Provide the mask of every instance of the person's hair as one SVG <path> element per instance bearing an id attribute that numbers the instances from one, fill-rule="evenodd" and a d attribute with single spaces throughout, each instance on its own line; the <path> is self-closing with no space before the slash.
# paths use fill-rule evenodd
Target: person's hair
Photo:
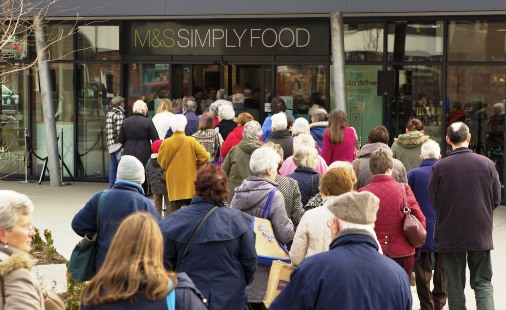
<path id="1" fill-rule="evenodd" d="M 201 99 L 200 107 L 202 112 L 208 112 L 212 103 L 213 103 L 213 100 L 209 99 L 203 99 L 202 101 Z"/>
<path id="2" fill-rule="evenodd" d="M 344 139 L 344 131 L 348 124 L 346 115 L 344 111 L 339 109 L 335 109 L 329 114 L 328 119 L 329 138 L 332 143 L 342 143 Z"/>
<path id="3" fill-rule="evenodd" d="M 183 108 L 187 111 L 193 111 L 193 113 L 196 109 L 196 103 L 194 99 L 184 100 L 183 98 Z"/>
<path id="4" fill-rule="evenodd" d="M 353 182 L 353 186 L 358 181 L 355 172 L 353 165 L 353 164 L 347 161 L 335 161 L 328 166 L 328 169 L 339 168 L 347 169 L 349 172 Z"/>
<path id="5" fill-rule="evenodd" d="M 499 113 L 496 114 L 505 114 L 505 104 L 501 102 L 500 102 L 493 104 L 493 108 L 498 110 Z"/>
<path id="6" fill-rule="evenodd" d="M 283 113 L 278 113 L 271 116 L 271 127 L 273 131 L 280 130 L 286 130 L 287 128 L 287 116 Z"/>
<path id="7" fill-rule="evenodd" d="M 408 131 L 423 131 L 424 129 L 424 125 L 422 121 L 415 118 L 411 118 L 413 119 L 409 120 L 406 127 Z"/>
<path id="8" fill-rule="evenodd" d="M 266 171 L 277 171 L 278 164 L 281 159 L 276 151 L 272 147 L 268 147 L 262 146 L 253 152 L 250 158 L 249 166 L 251 170 L 255 176 L 262 177 L 266 176 Z"/>
<path id="9" fill-rule="evenodd" d="M 292 129 L 292 136 L 296 136 L 300 134 L 310 134 L 310 130 L 309 123 L 305 118 L 300 117 L 295 120 Z"/>
<path id="10" fill-rule="evenodd" d="M 213 165 L 206 165 L 198 170 L 195 182 L 195 190 L 197 195 L 205 199 L 212 200 L 216 204 L 226 201 L 228 193 L 227 190 L 227 184 L 228 178 L 225 172 L 220 167 Z"/>
<path id="11" fill-rule="evenodd" d="M 314 146 L 313 147 L 307 146 L 301 146 L 295 152 L 293 156 L 293 160 L 294 164 L 298 167 L 304 167 L 315 168 L 317 163 L 317 159 L 318 153 Z"/>
<path id="12" fill-rule="evenodd" d="M 171 125 L 171 128 L 173 132 L 184 132 L 187 124 L 187 120 L 185 116 L 181 114 L 177 114 L 173 116 L 170 121 Z"/>
<path id="13" fill-rule="evenodd" d="M 278 164 L 278 171 L 279 169 L 283 163 L 284 153 L 283 149 L 280 144 L 272 142 L 273 141 L 268 141 L 262 146 L 266 147 L 270 147 L 274 149 L 278 154 L 280 156 L 280 160 Z"/>
<path id="14" fill-rule="evenodd" d="M 218 117 L 219 109 L 220 106 L 224 104 L 226 104 L 232 106 L 232 103 L 228 101 L 220 99 L 219 99 L 214 102 L 213 102 L 209 108 L 209 111 L 213 117 Z"/>
<path id="15" fill-rule="evenodd" d="M 292 127 L 294 122 L 293 118 L 288 116 L 289 115 L 286 115 L 287 123 L 287 128 L 285 129 L 290 130 Z"/>
<path id="16" fill-rule="evenodd" d="M 466 141 L 469 130 L 468 126 L 465 123 L 461 122 L 455 122 L 448 127 L 447 132 L 447 136 L 451 143 L 454 144 L 458 144 Z"/>
<path id="17" fill-rule="evenodd" d="M 393 161 L 391 152 L 388 152 L 385 148 L 381 147 L 376 150 L 372 152 L 370 157 L 369 166 L 370 170 L 373 175 L 382 174 L 386 173 L 387 170 L 393 168 Z"/>
<path id="18" fill-rule="evenodd" d="M 334 168 L 328 170 L 324 173 L 320 179 L 319 189 L 322 194 L 329 196 L 338 196 L 351 191 L 353 188 L 356 178 L 352 178 L 355 174 L 353 170 L 350 170 L 344 167 Z"/>
<path id="19" fill-rule="evenodd" d="M 254 120 L 254 118 L 250 113 L 244 112 L 242 113 L 240 113 L 237 118 L 237 123 L 239 126 L 243 126 L 248 122 L 252 120 Z"/>
<path id="20" fill-rule="evenodd" d="M 173 112 L 172 103 L 170 99 L 169 99 L 163 98 L 165 99 L 161 99 L 160 102 L 157 112 L 157 113 L 166 112 Z"/>
<path id="21" fill-rule="evenodd" d="M 244 96 L 245 97 L 252 97 L 253 95 L 253 93 L 251 89 L 247 88 L 246 89 L 245 88 L 243 92 Z"/>
<path id="22" fill-rule="evenodd" d="M 31 200 L 24 194 L 20 193 L 10 190 L 0 190 L 0 228 L 11 229 L 15 225 L 19 218 L 19 215 L 27 215 L 32 213 L 34 209 L 34 206 Z"/>
<path id="23" fill-rule="evenodd" d="M 458 110 L 462 109 L 463 105 L 462 102 L 458 101 L 453 101 L 450 106 L 450 110 Z"/>
<path id="24" fill-rule="evenodd" d="M 244 104 L 244 98 L 245 96 L 241 93 L 237 93 L 232 95 L 232 103 L 235 104 Z"/>
<path id="25" fill-rule="evenodd" d="M 372 236 L 373 236 L 377 235 L 374 229 L 374 223 L 370 224 L 362 224 L 352 223 L 341 219 L 336 217 L 339 223 L 340 229 L 340 231 L 349 230 L 349 229 L 358 230 L 365 230 L 369 232 Z"/>
<path id="26" fill-rule="evenodd" d="M 227 104 L 223 104 L 219 107 L 218 114 L 220 119 L 225 120 L 230 120 L 234 118 L 235 114 L 235 112 L 232 106 Z"/>
<path id="27" fill-rule="evenodd" d="M 209 112 L 205 112 L 200 116 L 198 130 L 201 130 L 214 129 L 214 120 L 210 113 Z"/>
<path id="28" fill-rule="evenodd" d="M 258 140 L 262 133 L 261 125 L 256 121 L 253 120 L 248 122 L 244 125 L 243 134 L 243 139 L 253 139 Z"/>
<path id="29" fill-rule="evenodd" d="M 175 274 L 166 270 L 164 266 L 163 247 L 163 237 L 158 223 L 150 213 L 139 211 L 131 214 L 121 222 L 112 240 L 101 268 L 82 291 L 82 302 L 83 306 L 94 305 L 100 305 L 106 303 L 112 303 L 123 300 L 133 302 L 138 291 L 144 291 L 147 299 L 154 301 L 162 299 L 171 291 L 170 284 L 172 280 L 172 288 L 177 287 L 177 278 Z"/>
<path id="30" fill-rule="evenodd" d="M 140 113 L 144 115 L 146 115 L 148 110 L 147 105 L 144 101 L 140 100 L 136 100 L 133 105 L 132 110 L 134 113 Z"/>
<path id="31" fill-rule="evenodd" d="M 271 113 L 274 114 L 276 114 L 280 112 L 285 112 L 287 108 L 285 101 L 282 98 L 278 97 L 273 97 L 270 104 Z"/>
<path id="32" fill-rule="evenodd" d="M 318 104 L 312 104 L 310 108 L 308 109 L 308 113 L 310 116 L 314 116 L 315 111 L 319 109 L 323 109 L 323 107 Z"/>
<path id="33" fill-rule="evenodd" d="M 367 139 L 367 143 L 375 143 L 380 142 L 388 145 L 389 135 L 387 128 L 383 126 L 378 126 L 373 128 L 372 128 L 368 135 Z"/>
<path id="34" fill-rule="evenodd" d="M 312 116 L 313 117 L 315 122 L 320 122 L 327 121 L 328 117 L 328 114 L 326 110 L 322 108 L 320 108 L 313 111 Z"/>
<path id="35" fill-rule="evenodd" d="M 219 89 L 217 92 L 216 97 L 217 99 L 221 99 L 226 100 L 228 96 L 227 91 L 224 89 Z"/>
<path id="36" fill-rule="evenodd" d="M 175 113 L 179 113 L 179 112 L 182 107 L 182 103 L 183 99 L 181 98 L 177 98 L 179 99 L 174 99 L 172 102 L 172 112 Z"/>
<path id="37" fill-rule="evenodd" d="M 422 144 L 421 149 L 421 155 L 425 158 L 439 158 L 440 154 L 440 147 L 438 143 L 435 141 L 430 139 L 426 141 L 426 142 Z"/>
<path id="38" fill-rule="evenodd" d="M 313 137 L 309 134 L 299 134 L 293 138 L 293 149 L 294 153 L 299 147 L 306 146 L 315 148 L 316 143 Z"/>

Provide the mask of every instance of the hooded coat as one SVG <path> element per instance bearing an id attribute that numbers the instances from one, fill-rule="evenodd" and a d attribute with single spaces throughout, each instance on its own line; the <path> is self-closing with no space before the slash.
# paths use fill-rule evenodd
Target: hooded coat
<path id="1" fill-rule="evenodd" d="M 310 124 L 310 133 L 313 137 L 317 143 L 320 150 L 323 146 L 323 138 L 325 130 L 328 128 L 328 121 L 323 121 L 321 122 L 315 122 Z"/>
<path id="2" fill-rule="evenodd" d="M 237 209 L 250 215 L 257 217 L 262 217 L 268 197 L 271 191 L 277 187 L 277 183 L 268 179 L 252 176 L 243 181 L 240 187 L 236 189 L 236 193 L 231 203 L 231 208 Z M 271 221 L 276 239 L 283 244 L 290 242 L 293 238 L 294 234 L 293 222 L 289 219 L 284 205 L 284 199 L 281 192 L 276 191 L 272 200 L 271 206 L 268 218 Z M 248 286 L 246 290 L 249 302 L 257 303 L 262 302 L 267 288 L 270 266 L 264 265 L 258 265 L 257 270 L 254 276 L 254 280 L 252 284 Z"/>
<path id="3" fill-rule="evenodd" d="M 257 257 L 255 249 L 255 235 L 251 228 L 252 217 L 227 207 L 221 204 L 208 218 L 186 254 L 185 259 L 181 260 L 186 247 L 197 226 L 203 218 L 215 205 L 211 200 L 207 200 L 199 196 L 194 196 L 190 205 L 175 212 L 164 218 L 160 225 L 164 238 L 164 260 L 167 268 L 173 269 L 178 268 L 178 272 L 186 272 L 201 292 L 207 299 L 211 309 L 227 310 L 244 309 L 246 302 L 246 285 L 252 282 L 257 263 Z"/>
<path id="4" fill-rule="evenodd" d="M 230 203 L 235 193 L 235 188 L 242 184 L 240 183 L 248 177 L 254 175 L 249 167 L 249 163 L 252 153 L 263 145 L 262 142 L 254 139 L 244 139 L 236 146 L 232 147 L 223 163 L 222 168 L 226 173 L 228 177 L 227 187 L 228 191 L 228 203 Z"/>
<path id="5" fill-rule="evenodd" d="M 409 171 L 420 166 L 421 161 L 420 157 L 422 144 L 426 142 L 430 137 L 419 131 L 413 130 L 415 131 L 410 131 L 404 134 L 400 134 L 397 139 L 395 138 L 391 148 L 393 154 L 393 158 L 400 160 L 403 164 L 406 170 Z"/>
<path id="6" fill-rule="evenodd" d="M 236 126 L 229 134 L 225 140 L 221 148 L 221 155 L 224 159 L 228 154 L 228 153 L 232 147 L 238 145 L 241 141 L 243 137 L 244 126 Z"/>

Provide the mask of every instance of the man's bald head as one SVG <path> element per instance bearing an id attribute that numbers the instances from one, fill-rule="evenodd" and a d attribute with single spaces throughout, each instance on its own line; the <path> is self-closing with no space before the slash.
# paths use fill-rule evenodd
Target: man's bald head
<path id="1" fill-rule="evenodd" d="M 448 127 L 447 132 L 447 137 L 449 141 L 452 144 L 459 144 L 467 141 L 467 138 L 469 134 L 469 128 L 465 123 L 461 122 L 455 122 Z"/>

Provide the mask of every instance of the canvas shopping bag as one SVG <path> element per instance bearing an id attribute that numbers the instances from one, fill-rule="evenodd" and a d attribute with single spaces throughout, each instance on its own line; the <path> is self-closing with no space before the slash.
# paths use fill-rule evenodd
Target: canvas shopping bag
<path id="1" fill-rule="evenodd" d="M 289 283 L 291 274 L 296 267 L 292 264 L 288 264 L 279 260 L 273 261 L 269 275 L 268 283 L 266 293 L 263 301 L 264 305 L 268 308 L 274 300 Z"/>

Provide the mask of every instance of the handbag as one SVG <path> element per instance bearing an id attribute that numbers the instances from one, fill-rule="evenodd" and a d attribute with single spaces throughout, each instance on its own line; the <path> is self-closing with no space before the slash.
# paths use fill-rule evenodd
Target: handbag
<path id="1" fill-rule="evenodd" d="M 288 264 L 279 260 L 274 260 L 272 264 L 269 275 L 267 287 L 263 302 L 268 309 L 274 300 L 289 283 L 291 274 L 296 267 L 292 264 Z"/>
<path id="2" fill-rule="evenodd" d="M 403 192 L 403 199 L 404 201 L 402 210 L 405 216 L 403 227 L 403 231 L 404 235 L 408 241 L 412 246 L 416 248 L 421 247 L 425 243 L 426 237 L 426 230 L 417 218 L 411 213 L 411 209 L 408 207 L 407 202 L 405 185 L 401 184 Z"/>
<path id="3" fill-rule="evenodd" d="M 79 241 L 73 250 L 68 265 L 67 278 L 75 281 L 82 282 L 87 281 L 95 275 L 96 271 L 95 264 L 97 249 L 97 243 L 99 220 L 99 215 L 100 205 L 107 191 L 105 190 L 100 192 L 95 211 L 96 222 L 97 226 L 97 232 L 85 234 L 82 240 Z"/>
<path id="4" fill-rule="evenodd" d="M 270 266 L 274 260 L 279 260 L 288 263 L 292 263 L 287 248 L 275 238 L 272 224 L 268 218 L 268 216 L 272 202 L 276 189 L 273 189 L 268 196 L 262 219 L 256 216 L 252 224 L 256 236 L 255 245 L 259 264 L 268 265 Z"/>
<path id="5" fill-rule="evenodd" d="M 179 151 L 183 144 L 186 139 L 186 135 L 176 150 L 174 154 L 167 167 L 168 168 L 164 170 L 160 177 L 163 181 L 166 181 L 166 171 L 168 170 L 172 163 L 174 158 L 177 154 L 178 150 Z"/>

